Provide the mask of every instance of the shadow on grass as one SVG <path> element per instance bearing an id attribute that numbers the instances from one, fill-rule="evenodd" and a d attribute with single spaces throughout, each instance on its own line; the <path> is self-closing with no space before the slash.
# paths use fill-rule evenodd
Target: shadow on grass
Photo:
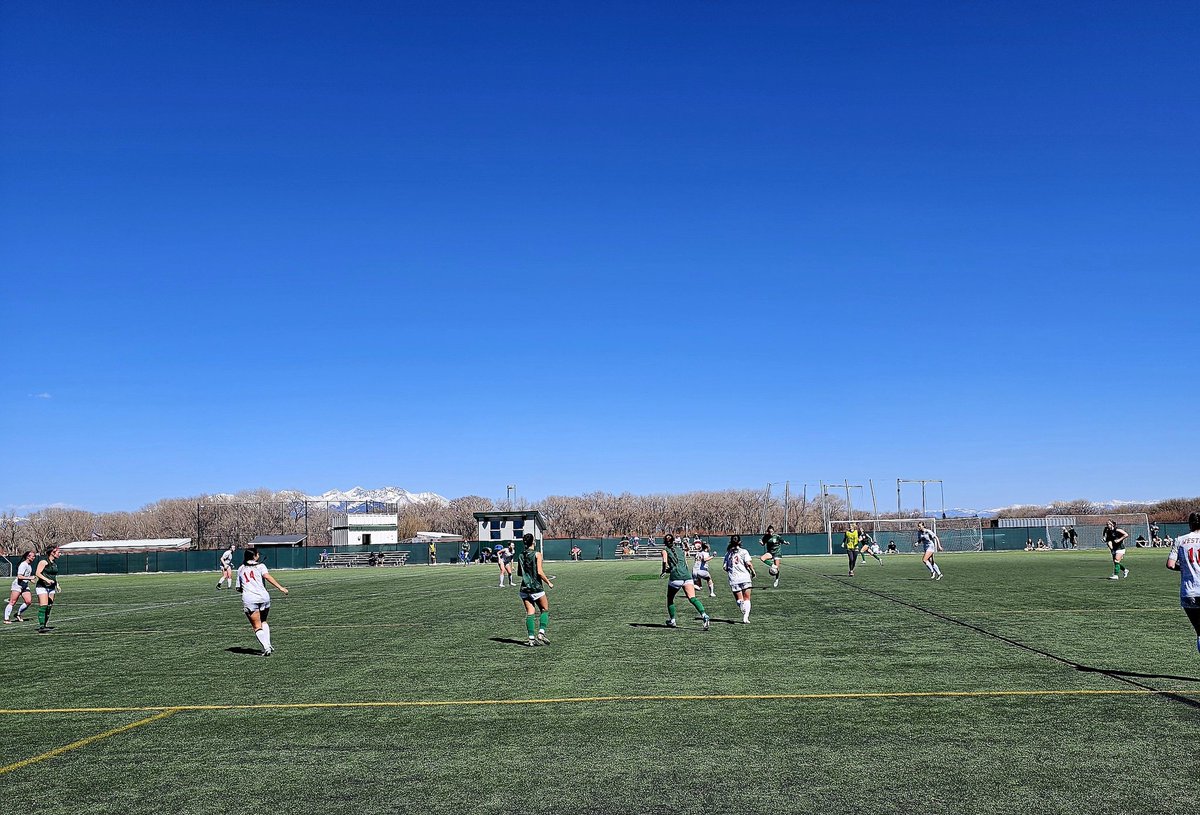
<path id="1" fill-rule="evenodd" d="M 240 646 L 235 646 L 225 649 L 226 652 L 239 655 L 248 656 L 261 656 L 262 652 L 261 649 L 256 649 Z"/>
<path id="2" fill-rule="evenodd" d="M 629 627 L 640 628 L 668 629 L 673 627 L 665 624 L 649 623 L 629 623 Z"/>
<path id="3" fill-rule="evenodd" d="M 489 640 L 500 644 L 520 646 L 521 647 L 528 647 L 526 641 L 511 638 L 493 637 Z"/>
<path id="4" fill-rule="evenodd" d="M 1192 677 L 1173 675 L 1164 675 L 1098 668 L 1089 666 L 1079 665 L 1076 669 L 1081 672 L 1094 673 L 1098 673 L 1115 677 L 1125 677 L 1149 679 L 1159 679 L 1189 682 L 1200 682 L 1200 677 Z"/>

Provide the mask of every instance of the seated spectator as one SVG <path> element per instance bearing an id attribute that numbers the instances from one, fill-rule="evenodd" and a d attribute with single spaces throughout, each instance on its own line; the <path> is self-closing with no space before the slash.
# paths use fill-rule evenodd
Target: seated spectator
<path id="1" fill-rule="evenodd" d="M 889 540 L 887 547 L 887 553 L 892 554 L 898 553 L 898 550 L 894 540 Z"/>
<path id="2" fill-rule="evenodd" d="M 571 548 L 570 553 L 571 559 L 574 561 L 579 561 L 581 556 L 581 548 L 576 544 Z"/>
<path id="3" fill-rule="evenodd" d="M 1147 548 L 1148 544 L 1147 540 L 1144 536 L 1139 534 L 1135 541 L 1135 548 Z"/>
<path id="4" fill-rule="evenodd" d="M 1034 551 L 1034 543 L 1032 538 L 1027 538 L 1026 544 L 1023 551 Z"/>

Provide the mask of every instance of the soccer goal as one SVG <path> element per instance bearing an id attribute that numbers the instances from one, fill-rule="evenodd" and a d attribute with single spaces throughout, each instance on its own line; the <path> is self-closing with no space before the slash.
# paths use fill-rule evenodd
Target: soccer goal
<path id="1" fill-rule="evenodd" d="M 1146 543 L 1151 540 L 1150 526 L 1147 513 L 1120 513 L 1108 515 L 1062 515 L 1032 518 L 1002 518 L 997 521 L 1000 528 L 1028 529 L 1028 538 L 1044 540 L 1052 548 L 1072 548 L 1072 536 L 1074 548 L 1089 549 L 1108 548 L 1103 536 L 1104 526 L 1111 520 L 1116 522 L 1118 528 L 1126 531 L 1129 536 L 1125 543 L 1126 548 L 1134 548 L 1140 535 Z"/>
<path id="2" fill-rule="evenodd" d="M 12 564 L 9 558 L 5 556 L 0 556 L 0 578 L 7 578 L 12 576 L 13 572 Z"/>
<path id="3" fill-rule="evenodd" d="M 954 518 L 948 519 L 926 518 L 890 518 L 878 519 L 864 518 L 852 521 L 844 520 L 830 520 L 827 526 L 831 550 L 836 552 L 842 536 L 852 524 L 857 525 L 860 531 L 869 533 L 882 550 L 889 551 L 889 544 L 894 543 L 896 551 L 901 553 L 919 551 L 918 526 L 923 524 L 937 535 L 944 551 L 980 551 L 983 547 L 982 524 L 980 518 Z"/>

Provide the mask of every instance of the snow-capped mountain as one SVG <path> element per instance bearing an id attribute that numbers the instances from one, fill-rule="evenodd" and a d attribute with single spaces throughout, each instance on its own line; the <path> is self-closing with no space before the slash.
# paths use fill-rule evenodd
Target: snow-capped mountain
<path id="1" fill-rule="evenodd" d="M 369 490 L 358 485 L 348 490 L 331 490 L 318 495 L 306 495 L 296 492 L 291 493 L 295 500 L 309 500 L 343 504 L 352 503 L 378 502 L 405 506 L 417 504 L 428 504 L 446 506 L 450 502 L 444 497 L 432 492 L 413 493 L 401 488 L 390 486 Z"/>

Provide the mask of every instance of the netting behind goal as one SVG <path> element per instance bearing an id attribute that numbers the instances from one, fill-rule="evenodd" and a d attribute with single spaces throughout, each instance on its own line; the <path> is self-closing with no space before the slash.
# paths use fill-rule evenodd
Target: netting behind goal
<path id="1" fill-rule="evenodd" d="M 8 557 L 0 556 L 0 578 L 7 578 L 12 576 L 13 572 L 13 567 L 11 562 Z"/>
<path id="2" fill-rule="evenodd" d="M 889 544 L 894 543 L 897 552 L 910 552 L 919 550 L 918 535 L 918 525 L 923 524 L 937 535 L 944 551 L 981 551 L 983 546 L 982 526 L 980 518 L 960 518 L 946 519 L 924 518 L 893 518 L 889 519 L 860 519 L 853 521 L 830 521 L 827 528 L 834 551 L 838 551 L 842 535 L 853 523 L 863 532 L 868 532 L 883 551 L 889 551 Z"/>
<path id="3" fill-rule="evenodd" d="M 1118 528 L 1125 530 L 1129 536 L 1125 543 L 1126 548 L 1135 548 L 1139 536 L 1148 543 L 1151 539 L 1148 517 L 1145 513 L 1126 513 L 1107 515 L 1065 515 L 1034 518 L 1002 518 L 997 521 L 1000 528 L 1022 528 L 1027 530 L 1028 538 L 1036 544 L 1040 539 L 1053 548 L 1072 548 L 1071 530 L 1074 531 L 1074 548 L 1089 549 L 1108 548 L 1103 536 L 1104 526 L 1111 520 L 1116 522 Z"/>

